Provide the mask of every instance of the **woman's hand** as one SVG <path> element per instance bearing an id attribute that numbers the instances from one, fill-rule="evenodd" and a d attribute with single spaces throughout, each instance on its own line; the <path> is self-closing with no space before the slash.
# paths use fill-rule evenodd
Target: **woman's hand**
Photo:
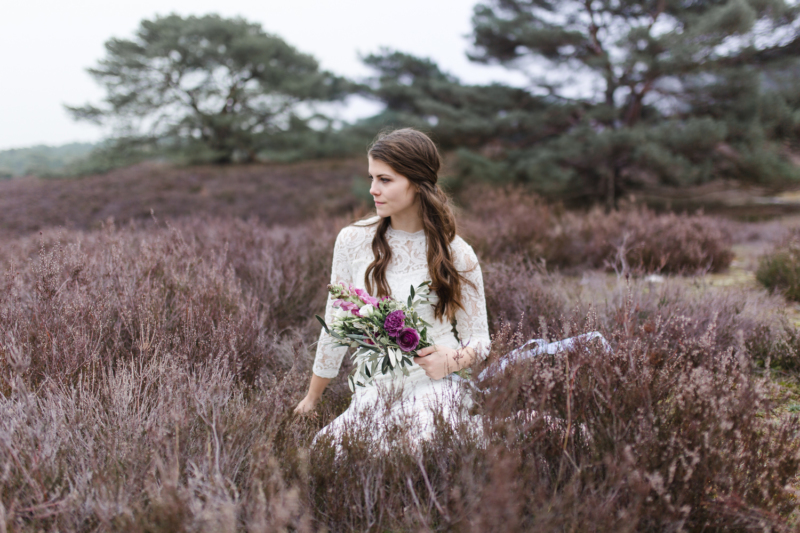
<path id="1" fill-rule="evenodd" d="M 318 399 L 314 399 L 306 396 L 299 403 L 294 410 L 294 414 L 305 414 L 313 410 L 317 403 Z"/>
<path id="2" fill-rule="evenodd" d="M 457 371 L 470 365 L 473 359 L 472 355 L 473 349 L 465 347 L 457 350 L 441 345 L 429 346 L 418 351 L 418 357 L 414 357 L 414 362 L 423 368 L 427 376 L 434 380 L 438 380 L 443 378 L 453 372 Z"/>
<path id="3" fill-rule="evenodd" d="M 321 396 L 323 391 L 331 380 L 330 378 L 323 378 L 312 373 L 311 379 L 308 392 L 306 396 L 294 409 L 294 413 L 299 414 L 304 414 L 312 411 L 315 407 Z"/>

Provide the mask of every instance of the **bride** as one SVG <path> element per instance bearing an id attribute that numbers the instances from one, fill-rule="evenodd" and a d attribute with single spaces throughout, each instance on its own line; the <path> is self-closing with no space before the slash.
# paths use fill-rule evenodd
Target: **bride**
<path id="1" fill-rule="evenodd" d="M 465 415 L 472 403 L 468 388 L 459 385 L 460 378 L 453 373 L 469 367 L 486 358 L 491 348 L 481 269 L 474 250 L 456 233 L 456 221 L 447 197 L 437 184 L 441 161 L 437 148 L 430 138 L 417 130 L 406 128 L 379 135 L 368 150 L 369 172 L 377 216 L 349 225 L 339 233 L 334 247 L 331 284 L 342 284 L 364 290 L 374 297 L 392 296 L 400 301 L 408 299 L 411 285 L 416 287 L 426 280 L 431 282 L 431 304 L 417 309 L 421 319 L 432 325 L 427 335 L 436 344 L 418 351 L 407 376 L 378 375 L 367 387 L 357 387 L 348 409 L 320 432 L 338 436 L 348 425 L 357 423 L 360 414 L 371 409 L 379 409 L 387 403 L 396 422 L 413 426 L 413 436 L 424 439 L 432 434 L 434 417 L 440 412 L 450 420 Z M 323 328 L 320 335 L 308 393 L 296 407 L 294 412 L 305 413 L 314 408 L 331 379 L 337 376 L 346 348 L 336 346 Z M 568 348 L 563 342 L 546 345 L 537 340 L 534 349 L 518 350 L 503 358 L 502 364 L 515 357 Z M 330 324 L 336 310 L 329 298 L 324 320 Z"/>
<path id="2" fill-rule="evenodd" d="M 481 270 L 476 255 L 470 246 L 456 234 L 456 221 L 447 197 L 437 184 L 441 161 L 437 148 L 428 136 L 414 129 L 406 128 L 379 135 L 368 150 L 370 193 L 374 198 L 377 215 L 344 228 L 337 237 L 334 249 L 331 284 L 341 283 L 365 290 L 374 297 L 391 296 L 402 302 L 408 298 L 411 287 L 431 280 L 432 295 L 431 304 L 418 309 L 420 318 L 433 325 L 428 334 L 435 344 L 418 351 L 408 376 L 379 375 L 366 387 L 357 387 L 350 407 L 322 431 L 338 432 L 364 408 L 375 407 L 380 400 L 380 390 L 394 385 L 402 391 L 392 407 L 393 411 L 411 413 L 422 435 L 430 433 L 435 409 L 466 411 L 471 403 L 468 394 L 459 395 L 461 405 L 440 401 L 456 388 L 448 376 L 485 358 L 491 349 Z M 335 346 L 324 329 L 320 335 L 308 393 L 294 410 L 300 414 L 313 409 L 330 380 L 336 376 L 347 348 Z M 329 298 L 324 319 L 330 324 L 334 312 L 333 301 Z"/>

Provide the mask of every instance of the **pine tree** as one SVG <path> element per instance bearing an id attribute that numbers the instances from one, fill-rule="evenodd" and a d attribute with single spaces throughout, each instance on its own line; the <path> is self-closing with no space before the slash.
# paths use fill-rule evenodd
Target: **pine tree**
<path id="1" fill-rule="evenodd" d="M 430 132 L 442 149 L 479 148 L 498 141 L 512 142 L 524 131 L 526 138 L 538 126 L 547 110 L 547 103 L 524 90 L 496 84 L 485 86 L 464 84 L 456 77 L 441 70 L 432 60 L 413 56 L 405 53 L 384 49 L 363 59 L 364 63 L 375 71 L 375 75 L 367 80 L 365 95 L 384 103 L 385 111 L 361 123 L 360 129 L 371 130 L 389 125 L 414 127 Z"/>
<path id="2" fill-rule="evenodd" d="M 485 168 L 503 169 L 512 179 L 539 183 L 541 187 L 576 191 L 589 196 L 602 196 L 610 208 L 624 190 L 649 184 L 696 184 L 721 176 L 764 183 L 800 177 L 787 152 L 786 143 L 797 138 L 800 115 L 796 54 L 798 9 L 780 0 L 717 0 L 705 1 L 651 0 L 637 3 L 623 0 L 487 0 L 474 8 L 472 60 L 521 70 L 530 77 L 530 92 L 569 110 L 572 121 L 543 140 L 539 135 L 528 150 L 510 146 L 501 161 L 484 162 Z"/>
<path id="3" fill-rule="evenodd" d="M 142 21 L 134 39 L 111 39 L 106 44 L 106 57 L 89 73 L 107 90 L 103 104 L 67 108 L 76 119 L 112 125 L 119 146 L 156 146 L 194 158 L 228 164 L 236 157 L 251 162 L 258 152 L 269 147 L 275 138 L 293 127 L 305 128 L 309 117 L 301 118 L 297 112 L 298 104 L 341 99 L 352 89 L 348 81 L 321 70 L 314 58 L 297 50 L 278 37 L 264 32 L 260 25 L 238 18 L 228 19 L 215 15 L 182 17 L 172 15 Z"/>

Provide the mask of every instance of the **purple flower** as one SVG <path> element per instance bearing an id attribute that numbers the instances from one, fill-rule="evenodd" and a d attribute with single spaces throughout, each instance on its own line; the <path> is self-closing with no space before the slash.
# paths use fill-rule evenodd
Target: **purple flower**
<path id="1" fill-rule="evenodd" d="M 403 310 L 396 310 L 388 314 L 385 320 L 384 324 L 384 328 L 387 333 L 391 336 L 396 336 L 404 327 L 404 320 L 405 318 Z"/>
<path id="2" fill-rule="evenodd" d="M 398 345 L 402 351 L 409 352 L 413 350 L 418 346 L 420 338 L 419 334 L 414 328 L 404 328 L 397 334 L 396 338 Z"/>

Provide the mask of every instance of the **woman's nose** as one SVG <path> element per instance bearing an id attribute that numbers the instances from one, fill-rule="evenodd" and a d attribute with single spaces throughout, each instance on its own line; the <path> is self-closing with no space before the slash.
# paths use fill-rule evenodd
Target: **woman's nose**
<path id="1" fill-rule="evenodd" d="M 375 181 L 373 181 L 370 186 L 370 188 L 369 192 L 371 195 L 376 196 L 380 194 L 380 193 L 377 188 L 376 185 Z"/>

